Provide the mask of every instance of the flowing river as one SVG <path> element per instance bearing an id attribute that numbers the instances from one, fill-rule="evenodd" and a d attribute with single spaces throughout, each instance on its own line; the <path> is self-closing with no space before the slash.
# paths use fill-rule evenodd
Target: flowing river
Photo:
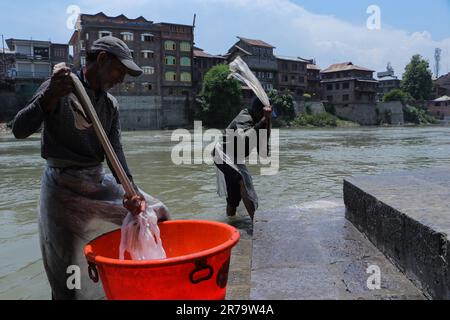
<path id="1" fill-rule="evenodd" d="M 260 210 L 329 198 L 342 198 L 342 179 L 355 174 L 375 174 L 383 172 L 450 165 L 450 127 L 393 127 L 384 128 L 319 129 L 280 130 L 280 164 L 279 173 L 273 176 L 259 176 L 259 167 L 251 166 L 256 191 L 260 199 Z M 37 225 L 37 209 L 41 176 L 45 162 L 40 156 L 40 136 L 36 135 L 26 140 L 19 141 L 9 134 L 1 134 L 0 139 L 0 299 L 50 299 L 50 289 L 46 279 L 40 254 Z M 225 200 L 218 197 L 216 193 L 215 167 L 206 164 L 194 165 L 174 165 L 171 159 L 172 148 L 180 142 L 171 142 L 171 131 L 123 132 L 123 143 L 128 162 L 136 182 L 143 190 L 160 199 L 170 208 L 174 219 L 201 219 L 227 221 L 225 214 Z M 243 220 L 247 220 L 244 208 L 238 210 Z"/>

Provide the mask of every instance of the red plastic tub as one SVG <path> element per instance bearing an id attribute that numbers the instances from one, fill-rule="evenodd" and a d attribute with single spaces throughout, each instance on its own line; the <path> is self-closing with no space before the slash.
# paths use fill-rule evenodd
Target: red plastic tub
<path id="1" fill-rule="evenodd" d="M 107 299 L 112 300 L 220 300 L 225 299 L 231 253 L 232 248 L 239 242 L 240 234 L 236 228 L 223 223 L 206 221 L 170 221 L 159 224 L 162 242 L 167 255 L 167 259 L 161 260 L 145 261 L 119 260 L 119 252 L 121 231 L 117 230 L 99 237 L 85 246 L 84 252 L 89 264 L 89 274 L 94 283 L 101 279 Z"/>

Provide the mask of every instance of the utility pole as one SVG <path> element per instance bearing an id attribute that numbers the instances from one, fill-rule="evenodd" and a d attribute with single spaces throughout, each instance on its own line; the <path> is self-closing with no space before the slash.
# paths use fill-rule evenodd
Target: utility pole
<path id="1" fill-rule="evenodd" d="M 436 79 L 439 78 L 440 72 L 440 66 L 441 56 L 442 50 L 440 48 L 436 48 L 435 51 L 435 69 Z"/>

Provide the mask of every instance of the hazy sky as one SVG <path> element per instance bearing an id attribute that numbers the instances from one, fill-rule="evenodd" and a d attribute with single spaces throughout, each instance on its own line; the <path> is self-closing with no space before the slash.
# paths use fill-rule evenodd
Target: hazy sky
<path id="1" fill-rule="evenodd" d="M 63 0 L 19 1 L 2 1 L 0 5 L 0 33 L 7 38 L 29 38 L 67 43 L 73 31 L 67 28 L 67 21 L 71 19 L 71 13 L 67 12 L 70 5 L 77 5 L 83 13 L 95 13 L 102 11 L 108 15 L 116 16 L 122 13 L 131 18 L 142 16 L 156 22 L 170 22 L 186 24 L 192 24 L 194 14 L 197 13 L 196 45 L 213 54 L 225 53 L 236 40 L 237 36 L 261 39 L 275 46 L 277 54 L 316 59 L 319 66 L 324 68 L 333 63 L 348 61 L 377 70 L 383 70 L 389 60 L 399 76 L 403 73 L 404 67 L 413 54 L 418 53 L 429 59 L 431 67 L 434 68 L 434 49 L 439 46 L 442 50 L 441 74 L 450 71 L 450 0 L 389 0 L 250 0 L 89 0 L 69 1 Z M 370 30 L 367 26 L 367 20 L 373 15 L 366 10 L 371 4 L 380 7 L 381 29 Z"/>

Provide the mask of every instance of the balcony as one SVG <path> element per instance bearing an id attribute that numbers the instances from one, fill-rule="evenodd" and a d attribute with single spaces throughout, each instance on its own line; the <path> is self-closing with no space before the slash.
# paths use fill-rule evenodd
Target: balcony
<path id="1" fill-rule="evenodd" d="M 16 52 L 15 56 L 17 60 L 31 60 L 44 61 L 48 61 L 50 60 L 49 57 L 45 57 L 37 55 L 29 55 L 17 53 Z"/>
<path id="2" fill-rule="evenodd" d="M 28 79 L 45 79 L 49 77 L 50 77 L 50 72 L 34 72 L 18 71 L 20 72 L 15 72 L 11 73 L 11 78 Z"/>
<path id="3" fill-rule="evenodd" d="M 355 89 L 355 91 L 363 93 L 375 93 L 377 92 L 376 88 L 372 87 L 358 86 L 356 86 Z"/>

